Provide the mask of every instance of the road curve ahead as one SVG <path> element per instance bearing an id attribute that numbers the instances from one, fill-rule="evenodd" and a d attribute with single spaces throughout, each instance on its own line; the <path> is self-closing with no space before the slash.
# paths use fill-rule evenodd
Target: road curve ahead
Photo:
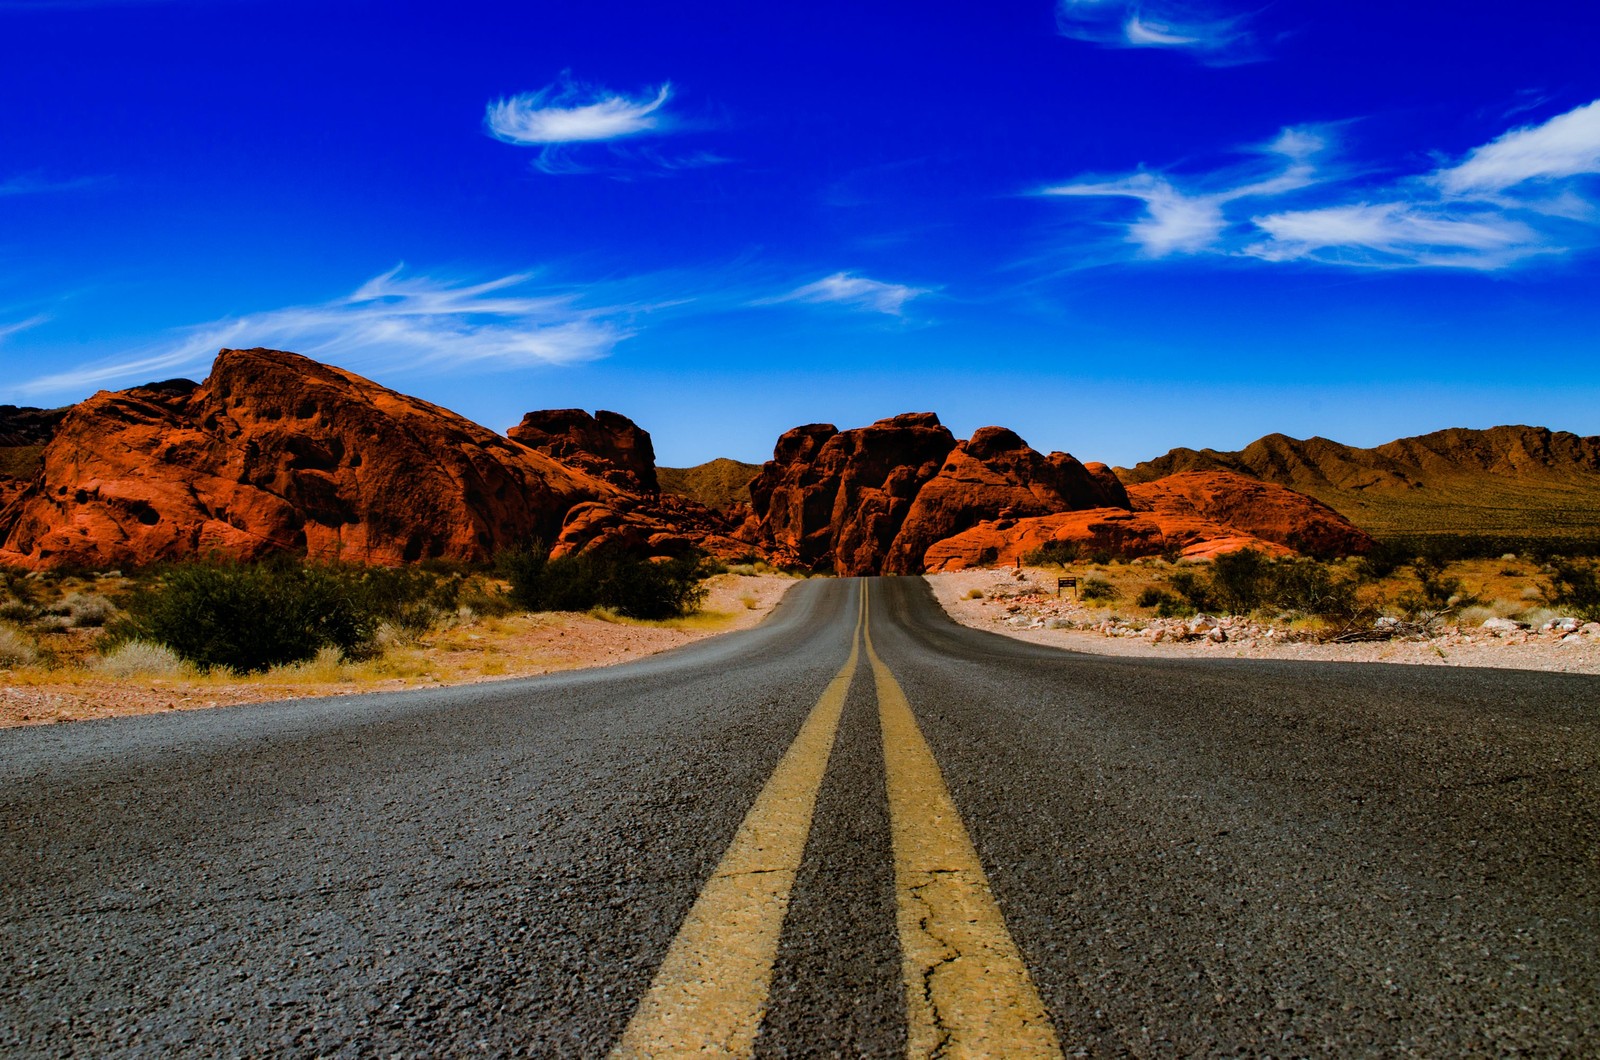
<path id="1" fill-rule="evenodd" d="M 701 1050 L 760 1056 L 950 1056 L 1600 1053 L 1600 681 L 1589 677 L 1488 670 L 1092 657 L 1026 644 L 952 625 L 920 579 L 816 580 L 796 586 L 764 626 L 622 667 L 487 685 L 0 731 L 0 1054 L 8 1056 L 204 1055 L 383 1056 L 662 1056 Z"/>

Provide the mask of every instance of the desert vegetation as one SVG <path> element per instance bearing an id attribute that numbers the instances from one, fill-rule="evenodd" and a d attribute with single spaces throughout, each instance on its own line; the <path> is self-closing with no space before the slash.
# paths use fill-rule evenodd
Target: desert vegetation
<path id="1" fill-rule="evenodd" d="M 317 562 L 285 557 L 255 564 L 218 560 L 172 564 L 130 572 L 0 570 L 0 668 L 7 684 L 29 686 L 138 681 L 177 682 L 201 689 L 239 681 L 315 685 L 419 678 L 462 679 L 553 669 L 594 661 L 595 640 L 659 642 L 662 634 L 699 635 L 733 623 L 736 615 L 769 607 L 774 595 L 760 580 L 772 572 L 763 565 L 745 565 L 723 578 L 721 611 L 704 611 L 708 580 L 724 569 L 696 557 L 655 562 L 613 550 L 590 556 L 552 558 L 543 546 L 531 545 L 503 554 L 494 566 L 433 563 L 394 568 Z M 611 638 L 590 636 L 559 643 L 576 621 L 597 626 L 643 627 Z M 603 649 L 603 655 L 624 657 L 652 649 L 620 644 Z"/>
<path id="2" fill-rule="evenodd" d="M 1460 558 L 1452 548 L 1418 551 L 1415 541 L 1387 541 L 1365 556 L 1323 560 L 1302 557 L 1272 558 L 1249 549 L 1219 556 L 1207 564 L 1160 558 L 1129 560 L 1099 555 L 1079 557 L 1075 550 L 1030 554 L 1029 564 L 1049 566 L 1078 577 L 1076 597 L 1083 604 L 1134 623 L 1157 619 L 1191 619 L 1197 616 L 1235 616 L 1312 640 L 1354 640 L 1433 634 L 1447 627 L 1473 629 L 1492 619 L 1531 629 L 1564 617 L 1583 622 L 1600 621 L 1600 562 L 1590 558 L 1507 552 L 1492 558 Z"/>

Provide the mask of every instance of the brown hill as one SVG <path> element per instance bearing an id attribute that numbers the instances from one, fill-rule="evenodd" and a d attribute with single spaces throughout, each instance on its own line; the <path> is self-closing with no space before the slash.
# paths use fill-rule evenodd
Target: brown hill
<path id="1" fill-rule="evenodd" d="M 728 510 L 738 505 L 748 505 L 751 500 L 749 485 L 761 469 L 760 465 L 745 463 L 726 458 L 716 458 L 711 461 L 687 468 L 656 467 L 656 474 L 661 492 L 691 499 L 717 510 Z"/>
<path id="2" fill-rule="evenodd" d="M 1363 449 L 1320 438 L 1298 440 L 1279 434 L 1267 435 L 1237 453 L 1177 448 L 1162 457 L 1116 472 L 1129 485 L 1147 482 L 1179 472 L 1224 470 L 1296 489 L 1321 501 L 1373 535 L 1482 534 L 1557 539 L 1593 536 L 1600 525 L 1600 438 L 1525 426 L 1504 426 L 1481 430 L 1455 428 Z"/>

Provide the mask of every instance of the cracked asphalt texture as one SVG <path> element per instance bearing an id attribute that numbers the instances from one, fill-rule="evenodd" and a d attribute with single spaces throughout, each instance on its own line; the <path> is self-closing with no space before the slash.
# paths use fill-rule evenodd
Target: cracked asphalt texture
<path id="1" fill-rule="evenodd" d="M 603 1055 L 623 1029 L 681 921 L 767 777 L 850 649 L 855 582 L 820 579 L 797 586 L 763 626 L 621 667 L 500 684 L 0 730 L 0 1053 L 9 1056 L 202 1055 Z M 1600 1054 L 1600 678 L 1545 673 L 1253 661 L 1143 660 L 1077 655 L 954 626 L 918 578 L 871 582 L 872 638 L 911 701 L 1066 1050 L 1091 1055 Z M 761 1056 L 900 1055 L 905 1039 L 881 746 L 870 673 L 852 686 L 780 947 Z"/>

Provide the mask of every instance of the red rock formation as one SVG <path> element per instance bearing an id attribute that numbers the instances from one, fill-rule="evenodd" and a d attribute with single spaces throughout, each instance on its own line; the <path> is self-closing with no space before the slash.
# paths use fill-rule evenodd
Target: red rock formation
<path id="1" fill-rule="evenodd" d="M 933 413 L 913 413 L 880 420 L 868 427 L 839 432 L 833 425 L 815 424 L 793 429 L 780 438 L 773 458 L 750 485 L 756 537 L 783 563 L 815 570 L 834 570 L 844 575 L 876 574 L 920 488 L 940 470 L 956 443 L 954 438 Z"/>
<path id="2" fill-rule="evenodd" d="M 733 517 L 686 498 L 665 494 L 657 498 L 621 497 L 608 502 L 585 502 L 570 510 L 551 551 L 556 556 L 613 548 L 656 555 L 681 555 L 693 549 L 724 560 L 747 556 L 752 552 L 751 543 L 731 536 L 742 520 L 742 514 Z"/>
<path id="3" fill-rule="evenodd" d="M 1274 556 L 1292 554 L 1286 547 L 1201 518 L 1108 508 L 1063 513 L 1019 520 L 990 520 L 931 546 L 923 556 L 927 572 L 1015 564 L 1022 556 L 1053 543 L 1076 544 L 1084 554 L 1103 552 L 1128 558 L 1175 553 L 1191 559 L 1208 559 L 1223 552 L 1252 548 Z"/>
<path id="4" fill-rule="evenodd" d="M 653 494 L 659 492 L 653 447 L 650 435 L 625 416 L 601 409 L 592 416 L 579 409 L 532 411 L 505 433 L 513 440 L 540 451 L 571 467 L 583 470 L 628 492 Z"/>
<path id="5" fill-rule="evenodd" d="M 1187 471 L 1127 488 L 1134 510 L 1169 517 L 1195 517 L 1310 555 L 1347 555 L 1368 550 L 1373 539 L 1334 510 L 1304 493 L 1227 471 Z"/>
<path id="6" fill-rule="evenodd" d="M 611 499 L 617 488 L 427 402 L 396 393 L 353 374 L 289 353 L 257 349 L 221 351 L 204 386 L 183 381 L 97 394 L 72 409 L 46 449 L 39 477 L 0 519 L 0 561 L 27 566 L 125 566 L 215 552 L 249 559 L 278 549 L 365 562 L 394 564 L 433 557 L 481 560 L 506 545 L 534 535 L 554 540 L 568 510 L 581 501 Z"/>
<path id="7" fill-rule="evenodd" d="M 884 561 L 883 570 L 889 573 L 921 573 L 925 551 L 932 545 L 992 518 L 1021 518 L 1089 508 L 1128 507 L 1128 498 L 1120 482 L 1106 469 L 1096 475 L 1068 454 L 1053 451 L 1047 458 L 1031 448 L 1016 433 L 1002 427 L 984 427 L 948 454 L 940 471 L 920 488 Z"/>

